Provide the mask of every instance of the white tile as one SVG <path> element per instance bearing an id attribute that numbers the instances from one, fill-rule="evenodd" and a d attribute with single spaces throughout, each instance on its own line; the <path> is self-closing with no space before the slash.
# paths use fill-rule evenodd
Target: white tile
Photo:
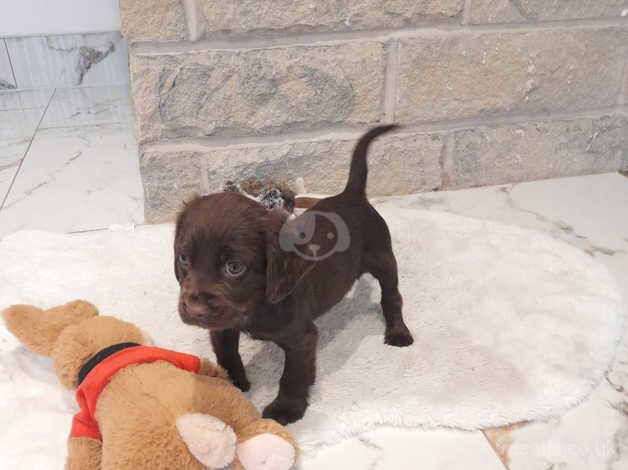
<path id="1" fill-rule="evenodd" d="M 56 127 L 63 127 L 118 123 L 130 123 L 130 91 L 128 85 L 113 85 L 111 86 L 87 87 L 57 89 L 40 126 L 41 129 Z"/>
<path id="2" fill-rule="evenodd" d="M 24 137 L 12 139 L 0 139 L 0 168 L 9 168 L 18 165 L 20 160 L 22 159 L 27 149 L 31 139 L 31 136 L 25 136 Z"/>
<path id="3" fill-rule="evenodd" d="M 0 92 L 0 111 L 13 110 L 33 109 L 36 108 L 45 108 L 49 101 L 55 89 L 35 89 L 31 90 L 13 90 Z"/>
<path id="4" fill-rule="evenodd" d="M 625 209 L 628 198 L 628 178 L 616 173 L 582 177 L 567 178 L 555 181 L 553 186 L 541 181 L 515 186 L 510 190 L 510 199 L 515 210 L 526 211 L 554 226 L 566 238 L 585 237 L 579 239 L 595 247 L 614 249 L 626 248 L 626 239 L 628 235 L 628 214 Z"/>
<path id="5" fill-rule="evenodd" d="M 17 110 L 0 110 L 0 206 L 5 198 L 22 159 L 26 152 L 44 111 L 42 107 L 33 109 Z M 6 93 L 0 93 L 0 106 L 2 103 L 2 98 Z M 18 92 L 5 92 L 12 95 Z"/>
<path id="6" fill-rule="evenodd" d="M 18 110 L 0 111 L 0 167 L 5 167 L 14 163 L 22 158 L 32 138 L 43 113 L 43 109 L 28 109 L 24 110 Z"/>
<path id="7" fill-rule="evenodd" d="M 298 470 L 342 469 L 353 469 L 358 470 L 375 468 L 375 466 L 381 458 L 382 450 L 373 446 L 368 446 L 361 442 L 359 438 L 354 438 L 345 440 L 335 445 L 321 448 L 318 452 L 312 456 L 302 455 L 298 466 Z"/>
<path id="8" fill-rule="evenodd" d="M 43 113 L 43 109 L 34 108 L 36 109 L 14 110 L 0 111 L 0 141 L 3 140 L 19 138 L 25 136 L 31 136 L 41 119 Z"/>
<path id="9" fill-rule="evenodd" d="M 403 469 L 412 470 L 418 468 L 428 470 L 482 469 L 487 470 L 503 470 L 503 466 L 481 432 L 466 432 L 442 429 L 430 431 L 418 430 L 411 432 L 395 429 L 382 429 L 363 436 L 362 439 L 385 449 L 380 465 L 381 469 Z"/>
<path id="10" fill-rule="evenodd" d="M 544 231 L 582 249 L 599 255 L 601 250 L 625 247 L 628 228 L 628 220 L 625 207 L 628 200 L 628 178 L 612 173 L 531 182 L 452 191 L 426 193 L 402 200 L 404 207 L 416 207 L 442 210 L 472 217 L 495 220 Z M 377 198 L 376 203 L 387 205 L 397 198 Z"/>
<path id="11" fill-rule="evenodd" d="M 0 165 L 0 205 L 5 197 L 8 191 L 16 171 L 18 167 L 19 162 L 12 163 L 14 164 L 4 166 Z"/>
<path id="12" fill-rule="evenodd" d="M 503 470 L 504 466 L 491 448 L 481 432 L 465 432 L 450 430 L 410 430 L 383 428 L 340 443 L 333 446 L 321 448 L 314 457 L 304 458 L 300 466 L 302 470 L 337 469 L 366 470 L 372 469 L 385 470 L 448 470 L 465 469 Z"/>
<path id="13" fill-rule="evenodd" d="M 0 90 L 14 89 L 16 85 L 6 45 L 4 40 L 0 38 Z"/>
<path id="14" fill-rule="evenodd" d="M 116 224 L 139 223 L 143 221 L 143 202 L 136 143 L 126 125 L 102 125 L 100 126 L 48 129 L 37 133 L 0 215 L 0 235 L 23 228 L 40 229 L 63 232 L 98 228 Z"/>
<path id="15" fill-rule="evenodd" d="M 127 50 L 126 45 L 119 32 L 69 35 L 38 37 L 10 38 L 6 39 L 8 49 L 18 87 L 23 88 L 54 87 L 85 85 L 118 84 L 128 83 L 129 79 Z"/>

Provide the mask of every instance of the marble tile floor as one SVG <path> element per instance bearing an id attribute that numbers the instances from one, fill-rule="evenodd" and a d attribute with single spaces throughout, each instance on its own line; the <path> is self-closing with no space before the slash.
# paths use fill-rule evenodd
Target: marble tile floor
<path id="1" fill-rule="evenodd" d="M 142 224 L 142 193 L 135 143 L 131 132 L 128 89 L 124 86 L 0 92 L 0 236 L 21 229 L 38 229 L 66 232 L 102 229 L 112 224 Z M 584 402 L 561 417 L 543 422 L 517 424 L 506 428 L 469 432 L 444 429 L 418 430 L 383 428 L 323 449 L 313 458 L 300 463 L 303 470 L 335 469 L 375 470 L 436 469 L 628 469 L 628 339 L 627 335 L 606 378 Z M 628 178 L 617 174 L 605 174 L 463 190 L 421 194 L 404 201 L 406 206 L 448 211 L 468 216 L 502 221 L 547 232 L 586 251 L 606 265 L 617 278 L 628 299 Z M 389 204 L 384 198 L 379 204 Z"/>
<path id="2" fill-rule="evenodd" d="M 119 223 L 141 223 L 143 219 L 143 203 L 136 144 L 131 129 L 128 85 L 116 86 L 65 88 L 46 90 L 10 91 L 0 93 L 0 234 L 25 228 L 65 231 L 77 231 L 103 227 Z"/>

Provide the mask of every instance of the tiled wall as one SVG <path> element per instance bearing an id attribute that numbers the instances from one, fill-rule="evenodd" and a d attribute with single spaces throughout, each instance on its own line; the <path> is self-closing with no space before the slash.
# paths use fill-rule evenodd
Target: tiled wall
<path id="1" fill-rule="evenodd" d="M 129 81 L 127 44 L 119 32 L 97 33 L 0 39 L 0 89 L 89 86 L 93 85 L 124 84 Z"/>

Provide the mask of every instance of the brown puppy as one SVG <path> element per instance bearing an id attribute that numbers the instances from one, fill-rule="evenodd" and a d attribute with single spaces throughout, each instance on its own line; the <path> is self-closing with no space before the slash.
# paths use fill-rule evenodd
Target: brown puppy
<path id="1" fill-rule="evenodd" d="M 414 341 L 402 318 L 402 299 L 398 289 L 397 266 L 387 225 L 366 199 L 365 191 L 367 175 L 366 153 L 370 142 L 379 135 L 396 127 L 389 125 L 373 128 L 359 140 L 353 154 L 348 181 L 342 193 L 322 200 L 293 220 L 283 211 L 268 211 L 251 199 L 236 193 L 220 193 L 194 199 L 187 204 L 177 219 L 175 242 L 175 273 L 180 285 L 179 313 L 185 323 L 210 329 L 211 340 L 219 364 L 226 369 L 235 385 L 246 391 L 250 386 L 238 350 L 240 331 L 246 332 L 254 338 L 273 341 L 285 351 L 285 363 L 278 396 L 264 411 L 264 416 L 286 424 L 300 419 L 307 409 L 308 392 L 315 379 L 315 362 L 318 333 L 313 320 L 338 303 L 362 274 L 370 273 L 378 280 L 382 290 L 381 303 L 386 323 L 385 344 L 407 347 Z"/>

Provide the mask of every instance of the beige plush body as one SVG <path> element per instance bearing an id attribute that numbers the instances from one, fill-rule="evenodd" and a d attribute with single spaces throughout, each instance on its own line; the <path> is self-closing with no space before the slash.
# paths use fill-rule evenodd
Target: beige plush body
<path id="1" fill-rule="evenodd" d="M 165 361 L 149 362 L 129 365 L 115 372 L 98 396 L 94 415 L 103 440 L 86 437 L 70 437 L 68 444 L 67 470 L 198 469 L 229 467 L 234 469 L 259 470 L 288 470 L 296 461 L 297 449 L 291 434 L 275 421 L 261 419 L 258 411 L 244 395 L 227 381 L 223 370 L 203 358 L 196 374 Z M 45 311 L 29 306 L 14 306 L 2 312 L 7 328 L 32 351 L 51 356 L 59 379 L 66 387 L 77 388 L 79 370 L 90 358 L 103 349 L 114 344 L 130 342 L 144 344 L 149 340 L 133 325 L 111 317 L 100 317 L 92 305 L 81 300 Z"/>

